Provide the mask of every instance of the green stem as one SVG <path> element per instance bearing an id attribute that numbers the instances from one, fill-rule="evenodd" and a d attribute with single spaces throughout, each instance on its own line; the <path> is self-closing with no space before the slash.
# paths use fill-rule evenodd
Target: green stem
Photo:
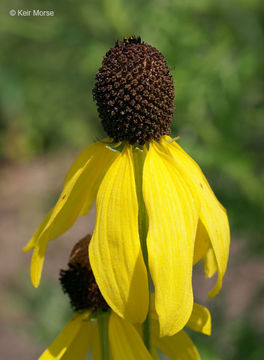
<path id="1" fill-rule="evenodd" d="M 108 335 L 108 328 L 109 314 L 107 313 L 103 314 L 102 314 L 97 318 L 99 329 L 100 344 L 101 352 L 101 360 L 109 360 L 110 358 L 109 342 Z"/>
<path id="2" fill-rule="evenodd" d="M 146 155 L 147 151 L 145 145 L 142 152 L 138 149 L 135 149 L 133 154 L 134 156 L 134 163 L 135 175 L 136 187 L 138 202 L 139 213 L 138 218 L 139 229 L 139 233 L 144 261 L 147 269 L 148 277 L 148 285 L 150 290 L 151 283 L 151 279 L 148 264 L 148 256 L 146 238 L 147 240 L 148 225 L 148 221 L 146 209 L 143 197 L 142 188 L 142 182 L 143 168 Z M 150 350 L 150 323 L 149 310 L 144 323 L 143 324 L 143 340 L 147 349 Z"/>

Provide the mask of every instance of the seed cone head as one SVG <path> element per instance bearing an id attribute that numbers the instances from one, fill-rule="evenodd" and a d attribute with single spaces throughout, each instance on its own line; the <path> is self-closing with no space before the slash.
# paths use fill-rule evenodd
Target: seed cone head
<path id="1" fill-rule="evenodd" d="M 100 309 L 106 312 L 109 308 L 103 297 L 95 280 L 88 257 L 88 246 L 91 239 L 91 235 L 88 235 L 79 241 L 72 250 L 69 261 L 67 270 L 60 270 L 60 281 L 64 292 L 69 295 L 72 307 L 76 311 L 85 310 L 89 310 L 95 311 Z"/>
<path id="2" fill-rule="evenodd" d="M 124 38 L 123 43 L 116 42 L 115 46 L 108 51 L 103 60 L 102 66 L 99 70 L 96 76 L 96 82 L 93 92 L 94 98 L 97 104 L 99 115 L 102 121 L 102 125 L 109 136 L 116 142 L 126 140 L 131 144 L 137 143 L 141 145 L 153 139 L 158 141 L 161 135 L 169 134 L 174 110 L 174 90 L 173 79 L 164 56 L 155 48 L 141 41 L 142 39 L 134 37 Z"/>

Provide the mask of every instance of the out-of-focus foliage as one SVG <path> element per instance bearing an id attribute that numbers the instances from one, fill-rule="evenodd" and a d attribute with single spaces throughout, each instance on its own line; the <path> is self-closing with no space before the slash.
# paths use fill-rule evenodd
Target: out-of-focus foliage
<path id="1" fill-rule="evenodd" d="M 95 75 L 107 50 L 114 45 L 115 40 L 131 34 L 140 35 L 144 41 L 158 48 L 166 57 L 174 75 L 176 93 L 174 122 L 172 132 L 173 136 L 181 136 L 180 143 L 198 162 L 213 182 L 215 191 L 223 204 L 227 207 L 233 230 L 242 234 L 249 234 L 252 240 L 249 250 L 264 251 L 261 235 L 264 231 L 264 167 L 264 83 L 264 4 L 263 0 L 133 0 L 83 0 L 77 1 L 1 0 L 0 12 L 0 159 L 20 160 L 60 149 L 80 149 L 103 134 L 92 98 L 92 91 Z M 10 17 L 8 11 L 12 9 L 32 9 L 55 10 L 55 17 Z M 249 328 L 239 332 L 237 344 L 243 346 L 245 337 L 250 340 Z M 233 359 L 242 359 L 245 352 L 242 346 Z M 208 349 L 204 352 L 210 359 L 214 358 Z M 264 357 L 264 351 L 256 359 Z"/>

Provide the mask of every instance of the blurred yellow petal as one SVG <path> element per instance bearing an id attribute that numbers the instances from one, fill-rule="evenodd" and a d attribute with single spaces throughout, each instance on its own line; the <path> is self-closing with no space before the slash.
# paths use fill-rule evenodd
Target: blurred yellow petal
<path id="1" fill-rule="evenodd" d="M 189 319 L 193 307 L 192 276 L 193 256 L 195 237 L 199 213 L 199 202 L 195 194 L 192 194 L 180 172 L 177 169 L 173 160 L 163 152 L 159 150 L 158 145 L 151 144 L 145 161 L 143 173 L 143 194 L 149 221 L 149 228 L 147 240 L 149 267 L 155 290 L 155 306 L 159 319 L 161 336 L 172 335 L 181 330 Z"/>
<path id="2" fill-rule="evenodd" d="M 198 223 L 198 224 L 194 250 L 194 256 L 193 265 L 197 264 L 202 258 L 204 269 L 204 270 L 206 277 L 212 277 L 215 273 L 217 270 L 217 265 L 215 257 L 214 252 L 211 246 L 211 242 L 207 231 L 204 226 L 200 219 Z"/>
<path id="3" fill-rule="evenodd" d="M 30 270 L 30 274 L 32 283 L 34 287 L 38 287 L 41 277 L 46 251 L 48 243 L 46 240 L 46 242 L 40 241 L 35 245 L 31 259 Z"/>
<path id="4" fill-rule="evenodd" d="M 36 232 L 34 236 L 34 244 L 35 248 L 31 264 L 31 276 L 32 282 L 35 287 L 39 285 L 44 259 L 46 249 L 49 241 L 56 238 L 65 232 L 73 225 L 83 208 L 84 204 L 92 204 L 103 176 L 113 160 L 118 154 L 107 149 L 105 145 L 100 143 L 94 143 L 81 153 L 67 175 L 63 190 L 55 206 Z M 32 246 L 32 241 L 29 245 Z"/>
<path id="5" fill-rule="evenodd" d="M 109 321 L 109 340 L 111 352 L 112 356 L 114 360 L 152 360 L 152 358 L 145 346 L 142 339 L 137 331 L 132 324 L 127 321 L 123 320 L 113 313 L 111 313 Z"/>
<path id="6" fill-rule="evenodd" d="M 159 360 L 160 359 L 158 355 L 158 353 L 155 347 L 153 347 L 152 346 L 151 351 L 152 360 Z"/>
<path id="7" fill-rule="evenodd" d="M 167 142 L 163 137 L 162 142 L 170 152 L 178 166 L 186 174 L 186 178 L 191 180 L 199 196 L 201 204 L 201 209 L 200 218 L 208 234 L 216 259 L 218 271 L 218 279 L 214 288 L 209 295 L 211 297 L 216 295 L 219 291 L 221 289 L 223 276 L 226 270 L 229 252 L 230 237 L 228 220 L 225 210 L 216 198 L 201 170 L 194 160 L 186 154 L 180 146 L 175 142 Z M 164 138 L 168 140 L 168 136 Z"/>
<path id="8" fill-rule="evenodd" d="M 204 226 L 200 220 L 198 222 L 196 237 L 195 239 L 194 254 L 193 265 L 194 265 L 200 261 L 205 255 L 210 245 L 210 240 L 207 232 Z"/>
<path id="9" fill-rule="evenodd" d="M 101 360 L 101 354 L 100 341 L 99 332 L 98 323 L 96 323 L 96 327 L 95 325 L 93 332 L 92 345 L 92 359 L 95 360 Z"/>
<path id="10" fill-rule="evenodd" d="M 152 292 L 150 294 L 150 317 L 154 322 L 154 320 L 158 320 L 158 316 L 155 308 L 155 294 L 156 293 Z"/>
<path id="11" fill-rule="evenodd" d="M 210 247 L 207 251 L 203 257 L 203 264 L 206 277 L 210 277 L 209 278 L 213 276 L 217 270 L 217 264 L 213 249 Z"/>
<path id="12" fill-rule="evenodd" d="M 143 322 L 146 316 L 148 308 L 148 286 L 147 273 L 142 254 L 138 230 L 138 206 L 135 183 L 133 165 L 130 146 L 126 146 L 122 152 L 112 165 L 105 176 L 99 189 L 97 199 L 97 216 L 95 230 L 89 248 L 89 257 L 94 275 L 104 298 L 112 309 L 119 315 L 133 322 Z"/>
<path id="13" fill-rule="evenodd" d="M 157 339 L 156 346 L 165 354 L 172 360 L 200 360 L 200 356 L 197 349 L 188 335 L 183 331 L 183 330 L 173 336 L 169 337 L 164 337 Z"/>
<path id="14" fill-rule="evenodd" d="M 83 321 L 80 328 L 78 333 L 68 349 L 62 358 L 62 360 L 85 360 L 88 353 L 89 348 L 94 345 L 93 344 L 94 332 L 96 328 L 95 324 L 91 322 L 85 322 Z"/>
<path id="15" fill-rule="evenodd" d="M 74 316 L 67 324 L 62 331 L 49 347 L 40 357 L 39 360 L 60 360 L 66 352 L 70 347 L 74 340 L 78 335 L 80 330 L 83 323 L 83 319 L 89 316 L 88 312 L 85 314 L 79 314 Z"/>
<path id="16" fill-rule="evenodd" d="M 206 335 L 211 335 L 211 316 L 209 310 L 205 307 L 199 304 L 195 303 L 194 302 L 193 310 L 190 318 L 187 324 L 188 327 L 195 331 L 200 332 Z"/>

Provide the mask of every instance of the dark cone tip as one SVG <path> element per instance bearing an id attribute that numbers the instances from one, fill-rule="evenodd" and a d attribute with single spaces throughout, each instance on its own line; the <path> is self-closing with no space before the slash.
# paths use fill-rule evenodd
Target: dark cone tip
<path id="1" fill-rule="evenodd" d="M 122 42 L 116 42 L 115 46 L 108 51 L 103 60 L 102 66 L 97 73 L 95 86 L 93 90 L 93 95 L 97 105 L 102 124 L 107 134 L 117 142 L 126 140 L 131 144 L 137 144 L 141 145 L 153 139 L 158 141 L 161 136 L 169 133 L 174 110 L 174 90 L 173 79 L 164 56 L 155 48 L 141 41 L 140 37 L 132 36 L 128 38 L 124 38 Z"/>
<path id="2" fill-rule="evenodd" d="M 88 247 L 91 237 L 92 236 L 88 235 L 79 241 L 74 247 L 71 253 L 68 265 L 68 270 L 60 270 L 60 281 L 64 292 L 70 296 L 71 305 L 75 311 L 88 310 L 96 311 L 98 310 L 107 311 L 109 308 L 103 297 L 95 280 L 88 257 Z"/>

